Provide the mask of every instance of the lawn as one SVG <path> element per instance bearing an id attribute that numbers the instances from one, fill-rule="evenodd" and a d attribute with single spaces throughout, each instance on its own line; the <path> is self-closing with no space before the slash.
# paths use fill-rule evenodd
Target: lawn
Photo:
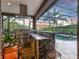
<path id="1" fill-rule="evenodd" d="M 70 34 L 72 33 L 74 35 L 78 34 L 77 33 L 77 25 L 69 25 L 65 26 L 61 27 L 63 26 L 56 27 L 46 28 L 40 30 L 40 31 L 44 31 L 53 32 L 57 32 Z"/>

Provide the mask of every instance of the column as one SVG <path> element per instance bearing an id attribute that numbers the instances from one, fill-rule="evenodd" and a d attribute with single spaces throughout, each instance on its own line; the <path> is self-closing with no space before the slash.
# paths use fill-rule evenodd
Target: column
<path id="1" fill-rule="evenodd" d="M 0 1 L 0 32 L 2 32 L 2 21 L 1 10 L 1 0 Z"/>
<path id="2" fill-rule="evenodd" d="M 25 19 L 23 19 L 23 29 L 25 29 Z"/>
<path id="3" fill-rule="evenodd" d="M 33 18 L 33 29 L 36 30 L 36 19 Z"/>
<path id="4" fill-rule="evenodd" d="M 1 10 L 1 0 L 0 1 L 0 53 L 1 51 L 2 52 L 1 48 L 1 44 L 2 36 L 2 21 Z M 2 59 L 1 53 L 0 54 L 0 59 Z"/>
<path id="5" fill-rule="evenodd" d="M 78 2 L 77 6 L 78 4 L 77 11 L 77 18 L 78 16 L 77 23 L 77 59 L 79 59 L 79 0 L 76 1 L 78 1 L 77 4 Z"/>

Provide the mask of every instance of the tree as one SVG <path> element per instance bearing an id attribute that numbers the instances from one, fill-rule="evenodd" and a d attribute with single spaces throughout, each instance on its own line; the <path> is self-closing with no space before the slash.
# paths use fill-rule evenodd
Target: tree
<path id="1" fill-rule="evenodd" d="M 63 29 L 64 21 L 68 22 L 66 21 L 68 21 L 66 17 L 62 17 L 58 19 L 62 21 L 61 23 L 62 27 L 62 31 L 65 31 Z"/>
<path id="2" fill-rule="evenodd" d="M 59 11 L 55 11 L 57 10 L 55 8 L 53 12 L 50 12 L 51 16 L 50 17 L 52 22 L 53 20 L 53 25 L 54 23 L 56 28 L 54 29 L 58 30 L 56 29 L 58 25 L 58 20 L 62 20 L 62 31 L 63 29 L 63 21 L 67 21 L 67 18 L 65 16 L 61 15 Z"/>

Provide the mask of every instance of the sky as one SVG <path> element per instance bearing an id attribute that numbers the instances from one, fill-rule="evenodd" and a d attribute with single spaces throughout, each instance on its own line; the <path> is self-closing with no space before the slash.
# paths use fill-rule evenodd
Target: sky
<path id="1" fill-rule="evenodd" d="M 50 8 L 47 12 L 42 15 L 45 16 L 49 16 L 49 14 L 45 14 L 49 12 L 54 12 L 55 9 L 57 13 L 58 12 L 61 14 L 69 16 L 77 16 L 77 0 L 59 0 L 55 5 Z M 40 18 L 43 18 L 41 19 L 45 18 L 46 20 L 46 18 L 41 16 Z"/>

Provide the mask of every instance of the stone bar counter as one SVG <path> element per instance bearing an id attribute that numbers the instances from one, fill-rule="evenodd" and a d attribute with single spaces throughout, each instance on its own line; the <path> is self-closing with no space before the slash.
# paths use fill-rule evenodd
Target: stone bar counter
<path id="1" fill-rule="evenodd" d="M 33 43 L 32 46 L 33 44 L 33 51 L 35 54 L 35 59 L 47 59 L 51 58 L 55 59 L 55 55 L 56 56 L 54 47 L 51 46 L 53 46 L 52 43 L 52 38 L 47 36 L 47 37 L 42 35 L 31 33 L 30 36 L 30 38 Z M 52 53 L 51 54 L 51 52 L 52 52 Z"/>

